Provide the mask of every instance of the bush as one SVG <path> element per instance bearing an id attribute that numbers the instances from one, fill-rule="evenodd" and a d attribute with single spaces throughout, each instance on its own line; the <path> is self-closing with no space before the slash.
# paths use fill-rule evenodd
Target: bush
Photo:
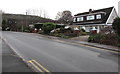
<path id="1" fill-rule="evenodd" d="M 82 31 L 81 30 L 80 35 L 88 35 L 88 33 Z"/>
<path id="2" fill-rule="evenodd" d="M 64 38 L 70 38 L 74 37 L 79 36 L 80 32 L 81 31 L 75 30 L 74 30 L 71 28 L 66 29 L 62 27 L 61 28 L 55 29 L 56 30 L 52 33 L 50 33 L 50 35 Z"/>
<path id="3" fill-rule="evenodd" d="M 2 30 L 5 31 L 8 26 L 6 20 L 3 20 L 2 23 Z"/>
<path id="4" fill-rule="evenodd" d="M 120 47 L 120 38 L 117 34 L 113 33 L 112 34 L 108 34 L 104 35 L 100 34 L 92 35 L 88 38 L 88 42 L 96 42 L 97 43 L 109 45 L 118 46 Z"/>
<path id="5" fill-rule="evenodd" d="M 59 32 L 62 33 L 63 33 L 67 30 L 65 28 L 61 27 Z"/>
<path id="6" fill-rule="evenodd" d="M 118 35 L 120 36 L 120 18 L 119 17 L 115 19 L 114 20 L 113 25 L 112 23 L 113 28 Z"/>
<path id="7" fill-rule="evenodd" d="M 103 37 L 104 36 L 100 34 L 96 34 L 94 35 L 90 35 L 89 39 L 88 37 L 88 42 L 98 42 L 98 44 Z"/>
<path id="8" fill-rule="evenodd" d="M 30 27 L 26 26 L 24 26 L 23 31 L 26 32 L 30 32 L 31 31 Z"/>
<path id="9" fill-rule="evenodd" d="M 80 30 L 83 32 L 85 32 L 85 30 L 83 29 Z"/>
<path id="10" fill-rule="evenodd" d="M 101 39 L 100 43 L 103 44 L 110 45 L 119 46 L 120 42 L 118 41 L 120 40 L 119 36 L 113 33 L 111 34 L 103 35 L 105 36 Z"/>
<path id="11" fill-rule="evenodd" d="M 100 30 L 102 31 L 98 32 L 103 35 L 109 34 L 113 33 L 113 28 L 111 26 L 107 26 L 109 27 L 106 27 Z"/>
<path id="12" fill-rule="evenodd" d="M 35 24 L 34 27 L 35 28 L 38 30 L 43 27 L 43 24 L 41 23 L 39 24 Z"/>
<path id="13" fill-rule="evenodd" d="M 51 23 L 44 23 L 43 27 L 42 27 L 44 35 L 45 34 L 49 34 L 51 30 L 55 29 L 56 25 L 57 24 Z"/>

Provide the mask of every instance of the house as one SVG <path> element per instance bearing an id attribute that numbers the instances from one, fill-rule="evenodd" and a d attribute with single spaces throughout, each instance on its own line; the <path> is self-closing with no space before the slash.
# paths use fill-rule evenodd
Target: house
<path id="1" fill-rule="evenodd" d="M 107 8 L 96 10 L 89 9 L 89 12 L 79 13 L 75 15 L 74 16 L 73 20 L 73 24 L 79 26 L 77 27 L 83 28 L 86 32 L 90 32 L 91 30 L 91 29 L 95 28 L 97 31 L 97 33 L 99 33 L 101 29 L 108 26 L 112 26 L 112 24 L 115 18 L 118 17 L 117 13 L 114 7 L 110 7 L 108 8 Z"/>

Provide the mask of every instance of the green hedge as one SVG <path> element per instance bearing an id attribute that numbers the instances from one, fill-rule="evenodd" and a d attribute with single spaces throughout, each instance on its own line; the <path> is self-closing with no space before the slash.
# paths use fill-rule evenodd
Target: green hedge
<path id="1" fill-rule="evenodd" d="M 120 47 L 120 38 L 117 34 L 113 33 L 112 34 L 100 35 L 102 34 L 90 35 L 89 39 L 88 37 L 88 42 L 93 42 L 103 44 L 109 45 L 118 46 Z"/>
<path id="2" fill-rule="evenodd" d="M 43 27 L 42 27 L 44 34 L 49 34 L 51 30 L 52 31 L 54 28 L 55 30 L 56 24 L 52 23 L 47 22 L 49 23 L 44 23 Z"/>
<path id="3" fill-rule="evenodd" d="M 100 41 L 104 36 L 100 34 L 96 34 L 94 35 L 90 35 L 89 39 L 88 37 L 88 42 L 100 42 Z"/>

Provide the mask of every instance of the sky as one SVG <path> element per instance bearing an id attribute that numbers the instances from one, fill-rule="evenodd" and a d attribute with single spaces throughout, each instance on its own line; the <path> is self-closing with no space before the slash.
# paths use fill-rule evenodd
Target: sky
<path id="1" fill-rule="evenodd" d="M 21 14 L 26 14 L 26 11 L 29 10 L 38 10 L 36 11 L 40 10 L 38 11 L 42 10 L 42 12 L 45 12 L 49 18 L 54 19 L 55 19 L 55 17 L 59 11 L 61 11 L 68 10 L 72 12 L 72 15 L 74 15 L 78 13 L 87 12 L 90 8 L 95 10 L 105 8 L 114 6 L 116 9 L 117 12 L 118 10 L 118 3 L 120 0 L 2 0 L 0 6 L 0 10 L 4 11 L 6 13 Z"/>

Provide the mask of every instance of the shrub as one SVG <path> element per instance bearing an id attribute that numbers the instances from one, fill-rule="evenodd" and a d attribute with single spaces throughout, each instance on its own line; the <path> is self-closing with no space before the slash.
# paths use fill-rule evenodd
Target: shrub
<path id="1" fill-rule="evenodd" d="M 103 37 L 104 36 L 100 34 L 96 34 L 94 35 L 90 35 L 89 39 L 88 37 L 88 42 L 98 42 L 98 44 Z"/>
<path id="2" fill-rule="evenodd" d="M 6 20 L 3 20 L 2 23 L 2 30 L 5 31 L 8 26 Z"/>
<path id="3" fill-rule="evenodd" d="M 85 30 L 83 29 L 80 30 L 83 32 L 85 32 Z"/>
<path id="4" fill-rule="evenodd" d="M 26 32 L 30 32 L 31 29 L 29 28 L 31 27 L 25 26 L 24 25 L 23 31 Z"/>
<path id="5" fill-rule="evenodd" d="M 106 34 L 104 35 L 100 34 L 92 35 L 88 38 L 88 42 L 94 42 L 108 45 L 119 46 L 120 48 L 120 36 L 116 35 L 118 34 L 112 33 L 110 34 Z"/>
<path id="6" fill-rule="evenodd" d="M 79 36 L 80 32 L 81 31 L 77 31 L 76 29 L 76 31 L 71 28 L 66 29 L 62 27 L 61 28 L 55 29 L 56 30 L 52 33 L 49 34 L 51 35 L 64 38 L 70 38 L 74 37 Z"/>
<path id="7" fill-rule="evenodd" d="M 44 34 L 49 34 L 51 30 L 55 29 L 56 25 L 57 24 L 51 23 L 44 23 L 43 27 L 42 27 Z"/>
<path id="8" fill-rule="evenodd" d="M 101 40 L 100 43 L 102 44 L 111 45 L 118 46 L 120 44 L 119 40 L 120 40 L 118 35 L 117 35 L 114 33 L 105 35 L 104 36 Z"/>
<path id="9" fill-rule="evenodd" d="M 43 27 L 43 24 L 41 23 L 39 24 L 35 24 L 34 27 L 35 28 L 38 30 Z"/>
<path id="10" fill-rule="evenodd" d="M 115 19 L 114 20 L 113 25 L 112 23 L 113 28 L 118 35 L 120 36 L 120 18 L 119 17 Z"/>
<path id="11" fill-rule="evenodd" d="M 111 26 L 107 26 L 109 27 L 106 27 L 100 30 L 102 31 L 98 32 L 103 35 L 109 34 L 113 33 L 113 28 Z"/>
<path id="12" fill-rule="evenodd" d="M 80 35 L 88 35 L 88 33 L 82 31 L 81 30 Z"/>

